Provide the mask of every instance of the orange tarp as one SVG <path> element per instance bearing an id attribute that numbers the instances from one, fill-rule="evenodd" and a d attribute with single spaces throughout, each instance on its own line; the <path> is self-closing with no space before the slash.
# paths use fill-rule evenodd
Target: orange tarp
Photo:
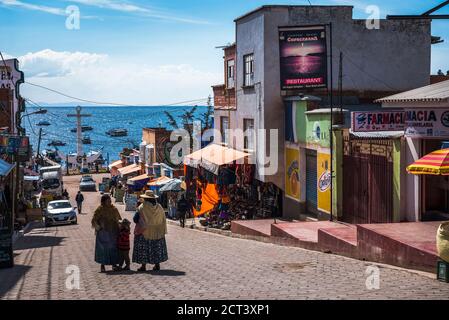
<path id="1" fill-rule="evenodd" d="M 207 184 L 207 187 L 204 189 L 202 189 L 202 200 L 201 198 L 202 203 L 201 210 L 197 211 L 195 207 L 194 211 L 194 216 L 197 217 L 209 212 L 219 203 L 220 198 L 216 189 L 216 185 L 214 184 Z"/>

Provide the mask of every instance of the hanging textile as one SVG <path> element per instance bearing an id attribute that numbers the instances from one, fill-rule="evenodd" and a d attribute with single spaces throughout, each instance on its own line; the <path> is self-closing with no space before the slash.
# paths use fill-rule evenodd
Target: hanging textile
<path id="1" fill-rule="evenodd" d="M 197 200 L 198 202 L 198 197 L 200 197 L 201 206 L 199 208 L 197 207 L 194 208 L 194 216 L 197 217 L 209 212 L 213 210 L 215 206 L 219 203 L 220 199 L 220 198 L 217 192 L 216 185 L 214 184 L 206 184 L 205 188 L 204 185 L 199 185 L 198 188 L 201 188 L 201 192 L 197 194 Z"/>

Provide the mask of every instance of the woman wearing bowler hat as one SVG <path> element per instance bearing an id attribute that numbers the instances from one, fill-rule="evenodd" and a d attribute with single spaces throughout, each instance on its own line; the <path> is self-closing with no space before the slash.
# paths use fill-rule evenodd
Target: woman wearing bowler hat
<path id="1" fill-rule="evenodd" d="M 144 202 L 138 208 L 134 218 L 136 225 L 134 233 L 135 235 L 134 239 L 133 262 L 141 265 L 138 271 L 142 272 L 146 271 L 146 264 L 155 264 L 153 270 L 157 271 L 160 270 L 160 263 L 164 262 L 168 260 L 168 256 L 165 236 L 167 232 L 167 228 L 165 212 L 161 205 L 157 201 L 158 197 L 151 190 L 147 190 L 144 195 L 140 195 Z"/>

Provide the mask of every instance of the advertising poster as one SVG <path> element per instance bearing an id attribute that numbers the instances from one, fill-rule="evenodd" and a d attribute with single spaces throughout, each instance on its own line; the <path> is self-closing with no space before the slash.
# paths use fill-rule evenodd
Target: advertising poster
<path id="1" fill-rule="evenodd" d="M 300 191 L 299 168 L 299 151 L 300 150 L 286 147 L 285 155 L 286 163 L 285 192 L 286 196 L 296 201 L 300 202 Z"/>
<path id="2" fill-rule="evenodd" d="M 331 210 L 331 180 L 330 163 L 331 159 L 329 154 L 318 153 L 317 160 L 318 161 L 317 166 L 317 183 L 318 205 L 318 209 L 329 214 Z"/>
<path id="3" fill-rule="evenodd" d="M 405 113 L 402 111 L 383 111 L 377 112 L 351 112 L 352 128 L 353 132 L 360 132 L 383 131 L 400 131 L 404 130 L 405 126 Z"/>
<path id="4" fill-rule="evenodd" d="M 406 126 L 405 135 L 409 137 L 449 137 L 449 111 L 444 109 L 410 109 L 405 111 L 405 122 Z"/>
<path id="5" fill-rule="evenodd" d="M 303 27 L 279 28 L 280 66 L 281 90 L 287 90 L 309 88 L 327 88 L 327 52 L 326 33 L 325 26 L 316 26 L 314 27 Z"/>

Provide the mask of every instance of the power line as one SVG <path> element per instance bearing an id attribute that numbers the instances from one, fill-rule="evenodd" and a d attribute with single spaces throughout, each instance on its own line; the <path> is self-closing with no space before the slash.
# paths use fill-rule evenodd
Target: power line
<path id="1" fill-rule="evenodd" d="M 25 81 L 24 83 L 43 89 L 47 90 L 51 92 L 55 93 L 68 98 L 84 102 L 98 105 L 121 106 L 125 107 L 134 106 L 138 106 L 133 104 L 128 104 L 109 102 L 102 102 L 91 100 L 76 97 L 48 87 Z M 201 98 L 203 99 L 198 99 L 182 101 L 164 105 L 161 105 L 161 107 L 170 106 L 174 106 L 188 103 L 192 103 L 201 101 L 205 101 L 208 99 L 206 98 Z"/>

